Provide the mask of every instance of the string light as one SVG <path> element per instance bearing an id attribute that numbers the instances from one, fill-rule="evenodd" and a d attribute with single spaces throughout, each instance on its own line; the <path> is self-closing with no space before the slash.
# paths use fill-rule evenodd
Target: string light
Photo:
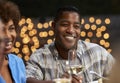
<path id="1" fill-rule="evenodd" d="M 81 24 L 84 24 L 85 22 L 85 21 L 82 17 Z"/>
<path id="2" fill-rule="evenodd" d="M 43 24 L 44 29 L 45 28 L 49 28 L 47 27 L 49 26 L 47 22 Z"/>
<path id="3" fill-rule="evenodd" d="M 92 23 L 96 20 L 95 19 L 94 17 L 90 17 L 89 20 L 90 23 Z"/>
<path id="4" fill-rule="evenodd" d="M 96 30 L 97 27 L 94 23 L 92 26 L 91 24 L 91 29 L 94 30 Z"/>
<path id="5" fill-rule="evenodd" d="M 106 32 L 103 36 L 104 39 L 108 39 L 109 38 L 109 34 L 107 33 Z"/>
<path id="6" fill-rule="evenodd" d="M 110 19 L 108 18 L 106 18 L 105 21 L 106 24 L 110 24 Z"/>
<path id="7" fill-rule="evenodd" d="M 90 27 L 90 25 L 89 24 L 85 24 L 85 28 L 87 31 Z"/>
<path id="8" fill-rule="evenodd" d="M 86 32 L 85 31 L 81 31 L 81 35 L 80 33 L 81 37 L 85 37 L 86 36 Z"/>
<path id="9" fill-rule="evenodd" d="M 41 23 L 38 23 L 37 26 L 40 30 L 43 26 Z"/>
<path id="10" fill-rule="evenodd" d="M 101 24 L 101 19 L 96 19 L 96 24 L 99 25 Z"/>

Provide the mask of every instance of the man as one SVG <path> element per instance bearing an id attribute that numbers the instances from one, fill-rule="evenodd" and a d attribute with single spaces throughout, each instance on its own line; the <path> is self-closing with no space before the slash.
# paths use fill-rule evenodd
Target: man
<path id="1" fill-rule="evenodd" d="M 77 58 L 80 63 L 80 65 L 84 65 L 84 69 L 80 75 L 78 75 L 72 74 L 72 83 L 87 83 L 96 80 L 97 80 L 101 77 L 94 75 L 96 74 L 92 74 L 91 71 L 93 72 L 93 71 L 97 73 L 102 76 L 106 76 L 111 68 L 111 64 L 113 63 L 113 58 L 105 49 L 100 46 L 96 44 L 85 42 L 81 40 L 80 41 L 81 23 L 81 14 L 80 16 L 79 11 L 77 8 L 69 6 L 67 6 L 59 9 L 58 9 L 57 13 L 52 24 L 53 30 L 54 28 L 55 38 L 55 42 L 51 43 L 50 45 L 46 45 L 42 48 L 39 49 L 31 55 L 30 59 L 27 63 L 26 69 L 27 75 L 27 82 L 30 83 L 37 81 L 35 82 L 40 82 L 40 80 L 50 80 L 53 78 L 58 78 L 56 76 L 58 75 L 62 77 L 68 77 L 68 75 L 70 74 L 66 73 L 66 64 L 65 64 L 68 60 L 68 51 L 71 49 L 75 49 L 77 53 Z M 57 65 L 58 70 L 57 73 L 55 71 L 54 74 L 57 74 L 53 77 L 52 77 L 53 73 L 52 72 L 52 68 L 54 65 L 54 63 L 56 63 L 59 62 L 59 65 Z M 82 79 L 81 77 L 82 75 Z"/>

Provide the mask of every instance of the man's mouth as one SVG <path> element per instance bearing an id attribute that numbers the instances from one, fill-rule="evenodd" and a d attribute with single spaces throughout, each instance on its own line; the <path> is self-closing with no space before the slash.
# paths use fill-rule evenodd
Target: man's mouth
<path id="1" fill-rule="evenodd" d="M 68 35 L 70 36 L 65 36 L 65 38 L 69 41 L 75 41 L 73 40 L 77 37 L 74 35 Z"/>

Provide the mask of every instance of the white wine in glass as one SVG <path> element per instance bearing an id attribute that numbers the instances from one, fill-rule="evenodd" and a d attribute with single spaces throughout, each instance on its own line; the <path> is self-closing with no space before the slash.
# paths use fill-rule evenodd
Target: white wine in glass
<path id="1" fill-rule="evenodd" d="M 71 79 L 65 78 L 57 78 L 53 80 L 55 83 L 71 83 Z"/>
<path id="2" fill-rule="evenodd" d="M 52 79 L 54 83 L 71 83 L 71 77 L 70 76 L 66 77 L 63 77 L 60 75 L 64 74 L 59 72 L 60 71 L 59 66 L 60 66 L 60 62 L 57 60 L 56 64 L 55 62 L 56 67 L 53 67 L 53 73 L 52 71 L 53 75 L 55 74 L 55 70 L 57 70 L 57 75 L 54 76 L 53 79 Z"/>
<path id="3" fill-rule="evenodd" d="M 68 59 L 69 63 L 68 72 L 72 74 L 76 74 L 76 75 L 80 73 L 83 69 L 84 68 L 81 64 L 78 58 L 77 59 L 77 55 L 76 50 L 72 49 L 73 50 L 69 50 L 68 55 Z"/>

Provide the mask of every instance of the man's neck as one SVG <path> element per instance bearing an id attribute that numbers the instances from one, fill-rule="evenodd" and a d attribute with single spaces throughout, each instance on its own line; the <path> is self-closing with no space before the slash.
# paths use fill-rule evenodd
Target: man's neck
<path id="1" fill-rule="evenodd" d="M 55 43 L 55 46 L 58 52 L 59 56 L 63 59 L 68 59 L 68 50 L 63 49 L 60 45 Z"/>

